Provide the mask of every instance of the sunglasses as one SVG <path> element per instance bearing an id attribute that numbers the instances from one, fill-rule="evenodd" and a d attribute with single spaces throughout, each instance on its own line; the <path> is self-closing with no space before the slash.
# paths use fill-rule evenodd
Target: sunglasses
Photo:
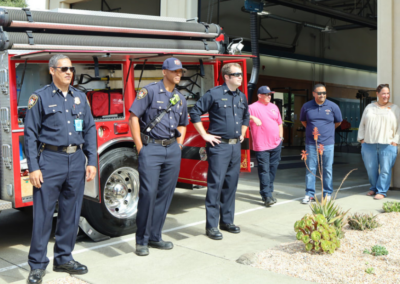
<path id="1" fill-rule="evenodd" d="M 69 69 L 72 73 L 75 72 L 75 67 L 52 67 L 54 68 L 58 68 L 62 71 L 60 72 L 67 72 Z"/>
<path id="2" fill-rule="evenodd" d="M 327 92 L 314 92 L 317 93 L 319 95 L 321 95 L 326 96 Z"/>
<path id="3" fill-rule="evenodd" d="M 227 74 L 227 75 L 237 77 L 239 77 L 243 76 L 243 73 L 229 73 L 231 74 Z"/>

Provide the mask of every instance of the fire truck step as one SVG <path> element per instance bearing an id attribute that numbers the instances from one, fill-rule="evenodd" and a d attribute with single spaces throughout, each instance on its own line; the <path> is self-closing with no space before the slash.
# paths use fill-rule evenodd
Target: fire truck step
<path id="1" fill-rule="evenodd" d="M 3 200 L 0 199 L 0 211 L 11 209 L 12 209 L 12 202 Z"/>

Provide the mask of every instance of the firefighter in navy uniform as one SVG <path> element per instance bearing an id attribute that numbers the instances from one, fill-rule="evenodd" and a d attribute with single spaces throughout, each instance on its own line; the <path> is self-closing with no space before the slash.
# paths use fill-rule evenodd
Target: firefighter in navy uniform
<path id="1" fill-rule="evenodd" d="M 185 97 L 177 90 L 176 86 L 180 81 L 185 70 L 179 60 L 175 58 L 169 58 L 164 61 L 162 68 L 163 80 L 146 86 L 139 91 L 130 109 L 131 114 L 129 120 L 132 136 L 139 154 L 138 160 L 139 164 L 140 184 L 137 218 L 136 247 L 136 255 L 145 256 L 149 254 L 148 247 L 168 250 L 173 248 L 172 242 L 163 241 L 161 233 L 176 185 L 180 169 L 182 144 L 186 133 L 186 127 L 188 123 L 187 105 Z"/>
<path id="2" fill-rule="evenodd" d="M 69 58 L 63 54 L 53 55 L 49 62 L 49 68 L 54 82 L 34 92 L 29 98 L 24 131 L 25 149 L 29 170 L 29 177 L 33 187 L 33 230 L 28 262 L 31 268 L 27 283 L 41 283 L 49 260 L 47 256 L 47 246 L 51 232 L 54 211 L 58 200 L 58 213 L 55 237 L 53 270 L 57 272 L 65 272 L 71 274 L 83 274 L 88 272 L 87 267 L 73 260 L 72 253 L 76 240 L 85 184 L 85 175 L 87 181 L 93 180 L 96 173 L 97 157 L 96 130 L 94 121 L 85 94 L 70 85 L 74 69 Z"/>
<path id="3" fill-rule="evenodd" d="M 237 89 L 241 85 L 243 76 L 241 66 L 236 63 L 230 63 L 223 66 L 221 72 L 225 82 L 222 86 L 215 87 L 210 90 L 201 98 L 192 109 L 190 113 L 191 119 L 195 128 L 206 142 L 206 148 L 209 166 L 208 168 L 207 183 L 208 187 L 206 199 L 206 233 L 209 238 L 216 240 L 221 240 L 223 236 L 218 229 L 218 222 L 220 229 L 233 233 L 240 233 L 240 228 L 233 224 L 235 207 L 235 198 L 240 170 L 241 154 L 241 143 L 243 140 L 249 124 L 249 117 L 247 100 L 245 95 Z M 208 132 L 206 132 L 201 121 L 200 116 L 208 111 L 210 122 Z"/>

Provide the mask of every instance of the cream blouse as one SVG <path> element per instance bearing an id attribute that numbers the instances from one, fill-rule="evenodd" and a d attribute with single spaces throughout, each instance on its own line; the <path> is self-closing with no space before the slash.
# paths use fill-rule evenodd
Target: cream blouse
<path id="1" fill-rule="evenodd" d="M 357 140 L 359 141 L 364 139 L 364 142 L 368 143 L 389 144 L 392 142 L 399 144 L 400 136 L 399 122 L 400 116 L 400 108 L 396 105 L 393 104 L 385 108 L 381 108 L 374 103 L 370 103 L 365 109 L 363 113 L 358 132 Z"/>

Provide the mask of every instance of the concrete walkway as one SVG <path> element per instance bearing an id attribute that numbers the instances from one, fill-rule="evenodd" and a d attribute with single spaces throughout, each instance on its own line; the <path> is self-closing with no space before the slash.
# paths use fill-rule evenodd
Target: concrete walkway
<path id="1" fill-rule="evenodd" d="M 93 244 L 86 236 L 77 242 L 74 252 L 76 260 L 88 265 L 90 273 L 77 277 L 87 282 L 97 284 L 132 283 L 254 283 L 306 283 L 306 281 L 239 264 L 235 261 L 243 254 L 262 251 L 282 243 L 295 241 L 294 222 L 310 211 L 309 206 L 299 204 L 304 195 L 304 178 L 305 168 L 297 166 L 299 156 L 283 159 L 282 164 L 290 164 L 286 168 L 278 171 L 275 192 L 279 203 L 269 208 L 263 207 L 258 192 L 258 177 L 255 169 L 250 173 L 242 174 L 236 198 L 236 212 L 235 223 L 241 227 L 242 232 L 236 235 L 225 232 L 223 240 L 215 241 L 205 237 L 205 213 L 204 200 L 206 189 L 190 191 L 177 188 L 164 228 L 164 240 L 173 241 L 175 246 L 171 251 L 150 250 L 150 256 L 140 258 L 133 253 L 135 245 L 134 234 Z M 26 264 L 30 238 L 31 215 L 15 211 L 0 216 L 0 283 L 25 283 L 29 268 Z M 387 199 L 379 201 L 365 195 L 369 188 L 364 167 L 358 154 L 339 154 L 335 156 L 334 175 L 334 187 L 337 188 L 345 174 L 352 168 L 359 168 L 344 184 L 345 189 L 339 193 L 337 202 L 346 210 L 350 208 L 352 212 L 381 212 L 382 202 L 400 199 L 400 191 L 390 191 Z M 45 282 L 53 279 L 60 278 L 67 275 L 52 272 L 52 262 L 48 267 Z M 48 248 L 50 257 L 53 247 L 53 239 Z"/>

